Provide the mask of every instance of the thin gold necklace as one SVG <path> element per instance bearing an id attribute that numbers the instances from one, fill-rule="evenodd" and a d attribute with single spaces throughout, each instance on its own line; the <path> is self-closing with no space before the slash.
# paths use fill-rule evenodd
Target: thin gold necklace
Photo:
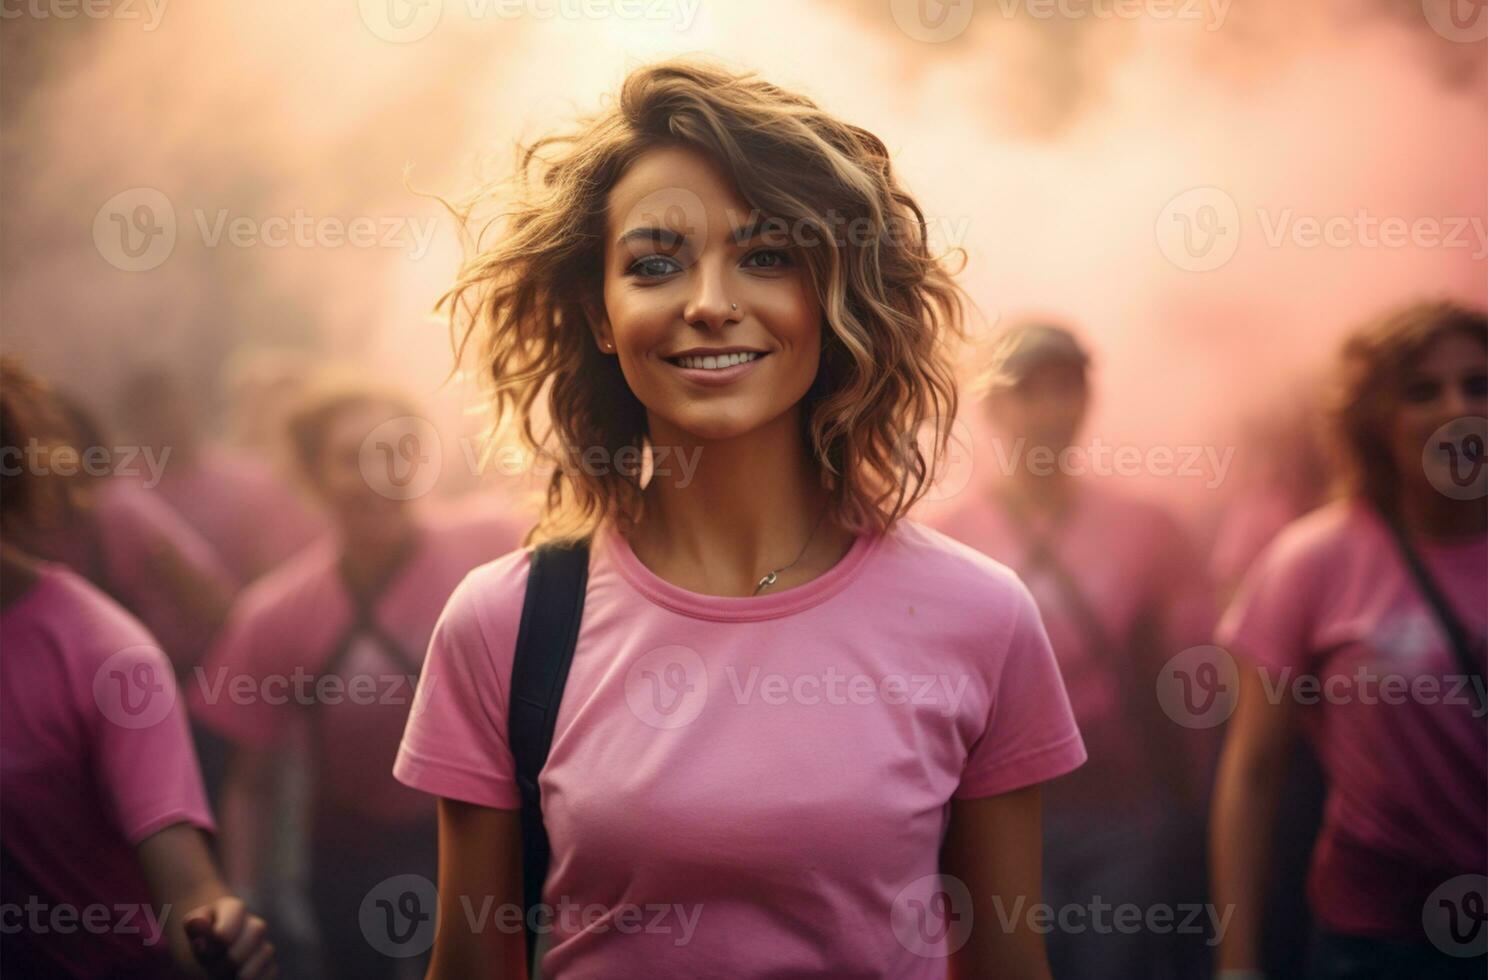
<path id="1" fill-rule="evenodd" d="M 826 514 L 828 507 L 824 505 L 812 531 L 801 551 L 791 563 L 767 572 L 760 580 L 752 594 L 757 595 L 764 589 L 775 584 L 778 579 L 778 574 L 792 567 L 801 560 L 809 547 Z"/>

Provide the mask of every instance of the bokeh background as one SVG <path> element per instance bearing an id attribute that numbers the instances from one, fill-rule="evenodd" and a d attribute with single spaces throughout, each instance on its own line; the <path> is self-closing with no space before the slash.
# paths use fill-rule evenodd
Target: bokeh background
<path id="1" fill-rule="evenodd" d="M 5 0 L 0 68 L 5 209 L 0 234 L 0 341 L 35 370 L 107 417 L 130 371 L 154 365 L 177 372 L 201 400 L 210 426 L 223 427 L 231 377 L 257 358 L 314 356 L 390 377 L 427 399 L 432 417 L 455 438 L 482 428 L 476 389 L 452 369 L 448 326 L 430 311 L 459 263 L 461 239 L 436 197 L 457 197 L 508 168 L 515 146 L 601 103 L 633 66 L 676 54 L 700 54 L 801 90 L 884 138 L 943 246 L 965 248 L 964 282 L 981 332 L 1031 312 L 1061 317 L 1085 335 L 1096 355 L 1098 393 L 1089 433 L 1113 445 L 1248 447 L 1269 418 L 1307 403 L 1341 334 L 1381 307 L 1426 294 L 1488 299 L 1488 6 L 1476 0 L 1048 0 L 751 0 L 373 0 L 174 2 L 170 0 Z M 1212 479 L 1170 478 L 1145 487 L 1196 514 L 1212 501 Z M 461 463 L 447 480 L 468 485 L 475 475 Z"/>

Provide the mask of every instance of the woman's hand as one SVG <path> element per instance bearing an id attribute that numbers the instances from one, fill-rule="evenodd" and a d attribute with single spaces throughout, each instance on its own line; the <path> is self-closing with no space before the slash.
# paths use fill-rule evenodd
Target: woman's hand
<path id="1" fill-rule="evenodd" d="M 270 980 L 279 976 L 274 945 L 269 941 L 267 925 L 262 918 L 249 912 L 243 901 L 235 896 L 225 896 L 188 912 L 184 920 L 184 926 L 197 962 L 208 977 L 239 980 Z"/>
<path id="2" fill-rule="evenodd" d="M 184 821 L 162 829 L 137 844 L 137 855 L 153 900 L 163 909 L 186 909 L 184 916 L 166 916 L 163 921 L 173 958 L 178 968 L 189 976 L 223 980 L 236 977 L 245 980 L 270 980 L 279 974 L 264 920 L 249 912 L 244 902 L 223 884 L 209 852 L 202 830 Z"/>

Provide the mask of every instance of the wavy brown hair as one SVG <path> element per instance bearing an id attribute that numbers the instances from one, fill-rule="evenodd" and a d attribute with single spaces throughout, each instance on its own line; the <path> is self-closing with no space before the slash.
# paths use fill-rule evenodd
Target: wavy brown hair
<path id="1" fill-rule="evenodd" d="M 527 542 L 584 536 L 609 517 L 632 526 L 642 514 L 639 476 L 578 465 L 585 447 L 632 454 L 648 445 L 647 416 L 614 360 L 595 349 L 584 309 L 602 308 L 604 233 L 609 191 L 637 158 L 656 147 L 682 144 L 720 164 L 751 209 L 809 232 L 815 243 L 797 248 L 821 303 L 824 319 L 821 367 L 803 402 L 803 423 L 838 523 L 861 532 L 886 529 L 928 490 L 956 412 L 957 395 L 949 341 L 965 339 L 963 294 L 928 242 L 925 215 L 894 176 L 884 143 L 867 130 L 838 120 L 804 97 L 748 75 L 686 59 L 650 65 L 629 74 L 612 106 L 519 150 L 515 176 L 508 186 L 489 186 L 453 209 L 469 237 L 467 260 L 438 307 L 448 313 L 458 364 L 475 339 L 481 373 L 490 386 L 497 430 L 515 424 L 525 449 L 554 464 L 538 524 Z M 930 425 L 929 461 L 915 437 Z M 486 221 L 475 215 L 494 201 L 501 211 Z M 548 422 L 540 431 L 534 420 L 544 397 Z M 842 237 L 842 225 L 864 232 Z"/>
<path id="2" fill-rule="evenodd" d="M 1488 313 L 1450 301 L 1422 301 L 1389 312 L 1361 328 L 1345 342 L 1338 365 L 1334 395 L 1329 416 L 1333 455 L 1340 471 L 1334 489 L 1337 495 L 1361 500 L 1389 515 L 1398 509 L 1400 480 L 1390 442 L 1390 423 L 1399 410 L 1403 380 L 1415 361 L 1441 337 L 1460 332 L 1488 348 Z"/>

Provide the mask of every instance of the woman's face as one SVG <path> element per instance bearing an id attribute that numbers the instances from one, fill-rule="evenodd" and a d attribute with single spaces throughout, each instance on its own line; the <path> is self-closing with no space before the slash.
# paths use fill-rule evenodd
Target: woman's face
<path id="1" fill-rule="evenodd" d="M 1083 422 L 1089 399 L 1089 391 L 1083 366 L 1053 362 L 1035 366 L 1013 386 L 993 392 L 988 399 L 988 408 L 994 431 L 1010 446 L 1023 439 L 1032 447 L 1045 447 L 1057 454 L 1073 444 Z"/>
<path id="2" fill-rule="evenodd" d="M 335 523 L 346 533 L 377 537 L 400 527 L 408 505 L 397 492 L 393 470 L 408 463 L 395 457 L 403 434 L 387 424 L 399 413 L 396 407 L 377 403 L 354 403 L 338 411 L 327 424 L 322 436 L 315 468 L 311 476 L 316 492 Z M 377 444 L 367 446 L 368 435 L 378 432 Z"/>
<path id="3" fill-rule="evenodd" d="M 1447 488 L 1481 477 L 1483 446 L 1482 424 L 1472 421 L 1488 415 L 1488 352 L 1480 341 L 1456 331 L 1438 338 L 1405 370 L 1397 397 L 1397 407 L 1390 438 L 1395 465 L 1400 474 L 1424 474 L 1434 487 Z"/>
<path id="4" fill-rule="evenodd" d="M 649 412 L 653 441 L 665 441 L 670 426 L 699 440 L 724 440 L 746 434 L 796 409 L 818 373 L 823 316 L 808 274 L 778 227 L 759 227 L 750 208 L 710 159 L 687 148 L 668 147 L 651 150 L 636 160 L 608 194 L 602 310 L 591 319 L 595 337 L 603 352 L 616 354 L 629 387 Z"/>

